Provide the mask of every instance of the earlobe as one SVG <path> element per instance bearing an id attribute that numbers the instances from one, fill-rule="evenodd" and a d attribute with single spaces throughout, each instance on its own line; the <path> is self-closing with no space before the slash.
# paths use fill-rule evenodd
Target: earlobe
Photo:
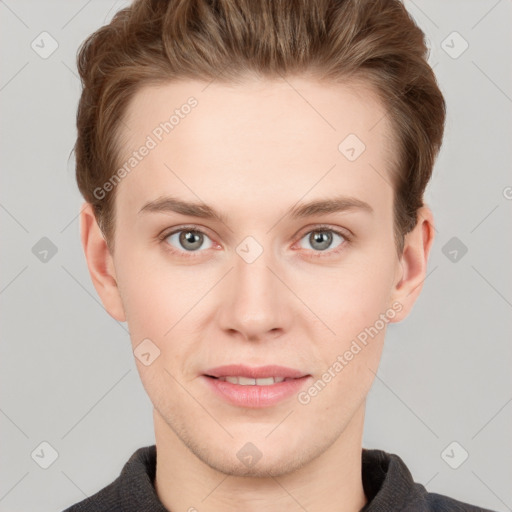
<path id="1" fill-rule="evenodd" d="M 396 280 L 392 296 L 392 301 L 400 303 L 402 307 L 401 312 L 394 317 L 393 322 L 397 322 L 406 318 L 410 312 L 423 287 L 423 283 L 426 278 L 428 259 L 434 238 L 434 223 L 432 211 L 424 205 L 418 212 L 418 221 L 415 227 L 405 237 L 404 249 L 400 259 L 401 273 L 401 277 Z"/>
<path id="2" fill-rule="evenodd" d="M 91 204 L 86 202 L 82 207 L 80 215 L 80 222 L 81 240 L 91 278 L 95 288 L 106 310 L 112 317 L 119 321 L 126 321 L 125 314 L 116 278 L 115 269 L 113 259 L 105 239 L 97 223 L 93 208 Z"/>

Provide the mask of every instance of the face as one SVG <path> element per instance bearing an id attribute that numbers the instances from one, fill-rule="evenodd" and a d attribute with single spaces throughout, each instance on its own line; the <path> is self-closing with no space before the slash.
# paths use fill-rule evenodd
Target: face
<path id="1" fill-rule="evenodd" d="M 135 354 L 147 354 L 136 361 L 142 382 L 155 408 L 155 418 L 159 431 L 178 438 L 201 460 L 213 468 L 234 475 L 278 475 L 299 468 L 332 447 L 362 409 L 379 363 L 387 324 L 401 319 L 403 306 L 395 297 L 402 270 L 396 250 L 393 231 L 393 192 L 390 183 L 391 132 L 384 109 L 370 90 L 361 86 L 321 84 L 306 78 L 283 81 L 252 81 L 235 85 L 186 81 L 141 89 L 128 108 L 122 140 L 124 162 L 143 145 L 150 147 L 116 186 L 116 235 L 112 263 L 123 312 L 118 318 L 127 321 Z M 243 457 L 262 455 L 252 467 Z M 163 124 L 177 108 L 172 128 Z M 267 379 L 271 376 L 288 378 L 280 383 Z M 218 369 L 226 365 L 242 365 L 238 368 Z"/>

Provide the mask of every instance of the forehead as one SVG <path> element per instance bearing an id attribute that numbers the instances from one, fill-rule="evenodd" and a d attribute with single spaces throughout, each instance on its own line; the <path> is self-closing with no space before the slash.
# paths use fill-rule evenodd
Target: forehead
<path id="1" fill-rule="evenodd" d="M 230 197 L 243 195 L 245 205 L 262 200 L 271 201 L 278 197 L 296 201 L 307 192 L 331 192 L 333 186 L 354 196 L 383 195 L 391 180 L 388 176 L 394 153 L 391 128 L 384 107 L 370 88 L 360 83 L 345 84 L 321 83 L 303 78 L 287 78 L 279 80 L 251 80 L 237 84 L 210 83 L 190 80 L 143 87 L 131 100 L 122 124 L 120 164 L 126 163 L 132 154 L 144 145 L 151 148 L 118 187 L 117 194 L 136 206 L 166 192 L 196 200 L 213 192 L 220 204 Z"/>

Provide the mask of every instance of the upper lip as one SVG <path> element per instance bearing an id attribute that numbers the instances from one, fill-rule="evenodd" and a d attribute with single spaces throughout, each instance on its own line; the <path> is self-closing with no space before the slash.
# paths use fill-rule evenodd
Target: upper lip
<path id="1" fill-rule="evenodd" d="M 277 365 L 271 365 L 256 367 L 250 367 L 245 365 L 235 364 L 225 365 L 206 370 L 205 375 L 215 377 L 238 376 L 253 378 L 284 377 L 285 378 L 300 378 L 309 375 L 302 371 L 295 369 Z"/>

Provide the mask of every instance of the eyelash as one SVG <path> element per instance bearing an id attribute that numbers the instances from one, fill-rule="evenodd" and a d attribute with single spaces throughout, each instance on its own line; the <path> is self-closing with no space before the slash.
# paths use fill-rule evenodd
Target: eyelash
<path id="1" fill-rule="evenodd" d="M 299 241 L 303 239 L 305 236 L 314 232 L 331 232 L 343 238 L 344 240 L 336 249 L 321 251 L 312 251 L 313 253 L 308 257 L 315 258 L 319 258 L 328 257 L 337 254 L 343 250 L 346 244 L 351 242 L 352 238 L 351 235 L 346 232 L 335 229 L 327 225 L 319 225 L 305 232 L 299 237 Z M 159 241 L 165 244 L 166 250 L 185 258 L 196 258 L 202 251 L 179 251 L 166 242 L 166 239 L 172 235 L 178 233 L 185 231 L 190 231 L 204 235 L 209 238 L 210 238 L 205 232 L 194 226 L 182 226 L 178 229 L 175 229 L 171 231 L 167 231 L 158 236 Z"/>

